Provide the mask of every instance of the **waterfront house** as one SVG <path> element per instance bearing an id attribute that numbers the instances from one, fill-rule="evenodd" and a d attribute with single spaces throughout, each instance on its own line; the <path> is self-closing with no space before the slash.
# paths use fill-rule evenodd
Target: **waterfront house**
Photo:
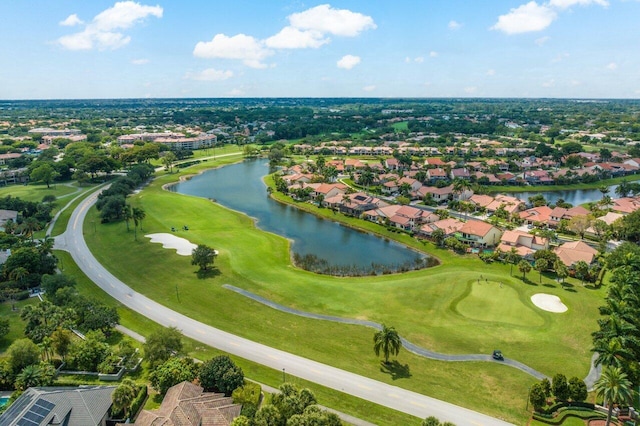
<path id="1" fill-rule="evenodd" d="M 500 242 L 501 232 L 497 227 L 485 222 L 477 220 L 468 220 L 459 231 L 458 239 L 474 247 L 491 247 L 495 246 Z"/>

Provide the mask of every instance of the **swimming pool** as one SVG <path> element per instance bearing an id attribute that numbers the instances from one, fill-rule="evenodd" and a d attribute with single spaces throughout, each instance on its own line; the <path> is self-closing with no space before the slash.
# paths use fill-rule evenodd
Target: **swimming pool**
<path id="1" fill-rule="evenodd" d="M 10 397 L 6 396 L 8 397 L 0 397 L 0 407 L 1 407 L 5 406 L 8 402 L 10 398 Z"/>

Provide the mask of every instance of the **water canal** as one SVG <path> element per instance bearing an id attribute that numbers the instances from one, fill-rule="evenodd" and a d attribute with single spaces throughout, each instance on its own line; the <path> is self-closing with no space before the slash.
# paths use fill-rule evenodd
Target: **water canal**
<path id="1" fill-rule="evenodd" d="M 548 203 L 555 204 L 560 199 L 575 206 L 591 202 L 597 202 L 601 200 L 603 196 L 599 189 L 576 189 L 574 190 L 548 191 L 535 191 L 525 192 L 507 193 L 507 194 L 518 198 L 525 202 L 528 202 L 529 197 L 540 195 L 544 196 Z M 617 185 L 610 186 L 608 195 L 612 198 L 617 198 L 615 192 Z"/>
<path id="2" fill-rule="evenodd" d="M 311 255 L 327 261 L 332 267 L 349 268 L 367 273 L 372 273 L 372 264 L 376 266 L 377 273 L 395 271 L 411 265 L 411 269 L 418 264 L 425 266 L 432 263 L 434 259 L 429 258 L 400 244 L 323 219 L 302 211 L 292 206 L 279 203 L 268 197 L 262 178 L 269 172 L 268 160 L 258 159 L 243 162 L 208 171 L 172 186 L 171 190 L 183 194 L 213 199 L 220 204 L 255 218 L 260 229 L 280 235 L 292 241 L 291 252 L 300 256 Z"/>

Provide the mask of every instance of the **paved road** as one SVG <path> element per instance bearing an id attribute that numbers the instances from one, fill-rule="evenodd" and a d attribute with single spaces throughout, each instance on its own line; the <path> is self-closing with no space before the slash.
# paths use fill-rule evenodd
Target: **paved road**
<path id="1" fill-rule="evenodd" d="M 68 251 L 83 272 L 95 283 L 110 295 L 128 307 L 158 323 L 167 326 L 175 326 L 182 330 L 184 335 L 226 352 L 322 385 L 420 418 L 434 416 L 443 421 L 450 421 L 459 426 L 503 426 L 509 423 L 471 410 L 358 375 L 251 341 L 204 324 L 176 312 L 134 291 L 107 271 L 95 258 L 88 249 L 82 231 L 83 222 L 87 212 L 96 200 L 98 190 L 81 203 L 72 213 L 66 232 L 55 239 L 55 248 Z"/>

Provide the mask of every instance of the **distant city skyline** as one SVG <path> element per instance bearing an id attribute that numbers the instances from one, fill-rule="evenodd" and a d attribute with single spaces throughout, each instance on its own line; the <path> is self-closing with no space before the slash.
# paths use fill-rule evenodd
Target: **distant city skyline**
<path id="1" fill-rule="evenodd" d="M 33 0 L 0 2 L 0 15 L 4 17 L 0 32 L 0 52 L 4 61 L 0 71 L 0 99 L 53 99 L 246 97 L 421 97 L 640 98 L 640 0 L 589 0 L 381 1 L 347 0 L 343 1 L 255 0 L 154 0 L 124 1 Z"/>

